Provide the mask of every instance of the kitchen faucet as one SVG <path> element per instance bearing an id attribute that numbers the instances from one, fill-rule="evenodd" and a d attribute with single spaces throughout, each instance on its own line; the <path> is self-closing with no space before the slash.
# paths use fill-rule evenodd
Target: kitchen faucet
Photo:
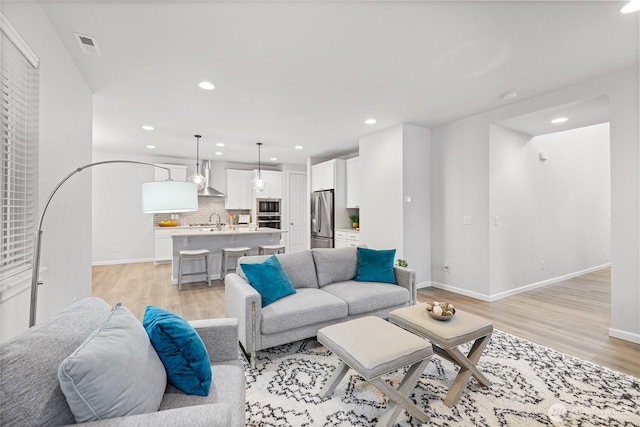
<path id="1" fill-rule="evenodd" d="M 214 212 L 210 215 L 209 219 L 209 223 L 211 223 L 213 215 L 216 215 L 217 217 L 217 230 L 220 231 L 221 229 L 221 219 L 220 215 L 216 212 Z"/>

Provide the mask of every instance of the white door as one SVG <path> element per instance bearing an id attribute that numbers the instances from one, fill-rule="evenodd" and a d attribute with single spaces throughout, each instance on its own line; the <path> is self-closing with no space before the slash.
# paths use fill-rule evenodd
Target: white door
<path id="1" fill-rule="evenodd" d="M 307 228 L 306 209 L 308 201 L 307 190 L 307 179 L 306 174 L 300 173 L 289 173 L 289 213 L 288 217 L 289 221 L 288 233 L 289 243 L 288 252 L 298 252 L 306 249 Z"/>

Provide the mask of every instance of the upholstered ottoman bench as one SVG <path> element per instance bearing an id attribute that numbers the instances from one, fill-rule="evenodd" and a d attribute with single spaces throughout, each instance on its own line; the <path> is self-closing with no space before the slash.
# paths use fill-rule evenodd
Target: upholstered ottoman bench
<path id="1" fill-rule="evenodd" d="M 426 310 L 426 304 L 419 304 L 395 310 L 390 313 L 388 321 L 431 341 L 435 354 L 459 366 L 460 370 L 444 400 L 446 406 L 451 407 L 458 402 L 472 375 L 482 386 L 488 386 L 492 383 L 477 369 L 476 364 L 489 341 L 493 330 L 493 325 L 487 320 L 477 316 L 457 310 L 451 319 L 444 321 L 433 319 Z M 475 341 L 466 356 L 458 349 L 460 345 L 471 341 Z"/>
<path id="2" fill-rule="evenodd" d="M 340 358 L 341 363 L 325 386 L 321 393 L 322 398 L 331 395 L 350 367 L 358 372 L 365 380 L 376 387 L 390 399 L 388 406 L 378 419 L 377 427 L 392 427 L 403 408 L 412 416 L 424 423 L 428 421 L 428 415 L 414 404 L 410 396 L 433 353 L 432 346 L 425 340 L 378 317 L 368 316 L 319 329 L 316 339 Z M 410 366 L 397 390 L 379 377 L 408 366 Z"/>

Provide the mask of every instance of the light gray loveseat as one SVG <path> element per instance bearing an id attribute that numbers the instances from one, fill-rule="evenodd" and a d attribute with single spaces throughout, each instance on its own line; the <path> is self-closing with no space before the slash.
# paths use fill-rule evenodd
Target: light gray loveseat
<path id="1" fill-rule="evenodd" d="M 355 247 L 331 249 L 317 248 L 300 252 L 276 255 L 297 293 L 282 298 L 263 308 L 260 295 L 247 281 L 239 264 L 264 262 L 269 256 L 255 256 L 241 257 L 236 272 L 225 276 L 226 315 L 239 319 L 239 340 L 245 351 L 250 354 L 252 366 L 255 366 L 255 351 L 272 347 L 315 336 L 318 330 L 326 326 L 363 316 L 377 316 L 387 319 L 390 311 L 416 303 L 415 270 L 394 266 L 396 284 L 354 281 L 358 268 L 358 255 Z"/>
<path id="2" fill-rule="evenodd" d="M 76 423 L 59 384 L 58 367 L 64 359 L 83 343 L 85 339 L 107 319 L 112 307 L 99 298 L 87 298 L 77 302 L 42 325 L 38 325 L 0 346 L 0 426 L 58 426 Z M 246 421 L 245 410 L 245 384 L 243 364 L 238 358 L 237 319 L 209 319 L 190 322 L 202 338 L 210 357 L 213 374 L 209 396 L 204 397 L 187 395 L 168 384 L 158 412 L 102 420 L 82 424 L 90 426 L 221 426 L 244 426 Z"/>

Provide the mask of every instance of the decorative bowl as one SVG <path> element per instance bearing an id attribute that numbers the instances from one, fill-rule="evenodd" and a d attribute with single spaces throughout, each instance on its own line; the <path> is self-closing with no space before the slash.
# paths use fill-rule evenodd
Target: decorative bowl
<path id="1" fill-rule="evenodd" d="M 157 224 L 161 227 L 174 227 L 178 225 L 178 222 L 174 220 L 163 220 L 165 221 L 161 221 Z"/>
<path id="2" fill-rule="evenodd" d="M 430 301 L 426 303 L 426 309 L 430 316 L 435 319 L 440 320 L 450 320 L 455 313 L 455 308 L 452 303 L 446 302 Z"/>

